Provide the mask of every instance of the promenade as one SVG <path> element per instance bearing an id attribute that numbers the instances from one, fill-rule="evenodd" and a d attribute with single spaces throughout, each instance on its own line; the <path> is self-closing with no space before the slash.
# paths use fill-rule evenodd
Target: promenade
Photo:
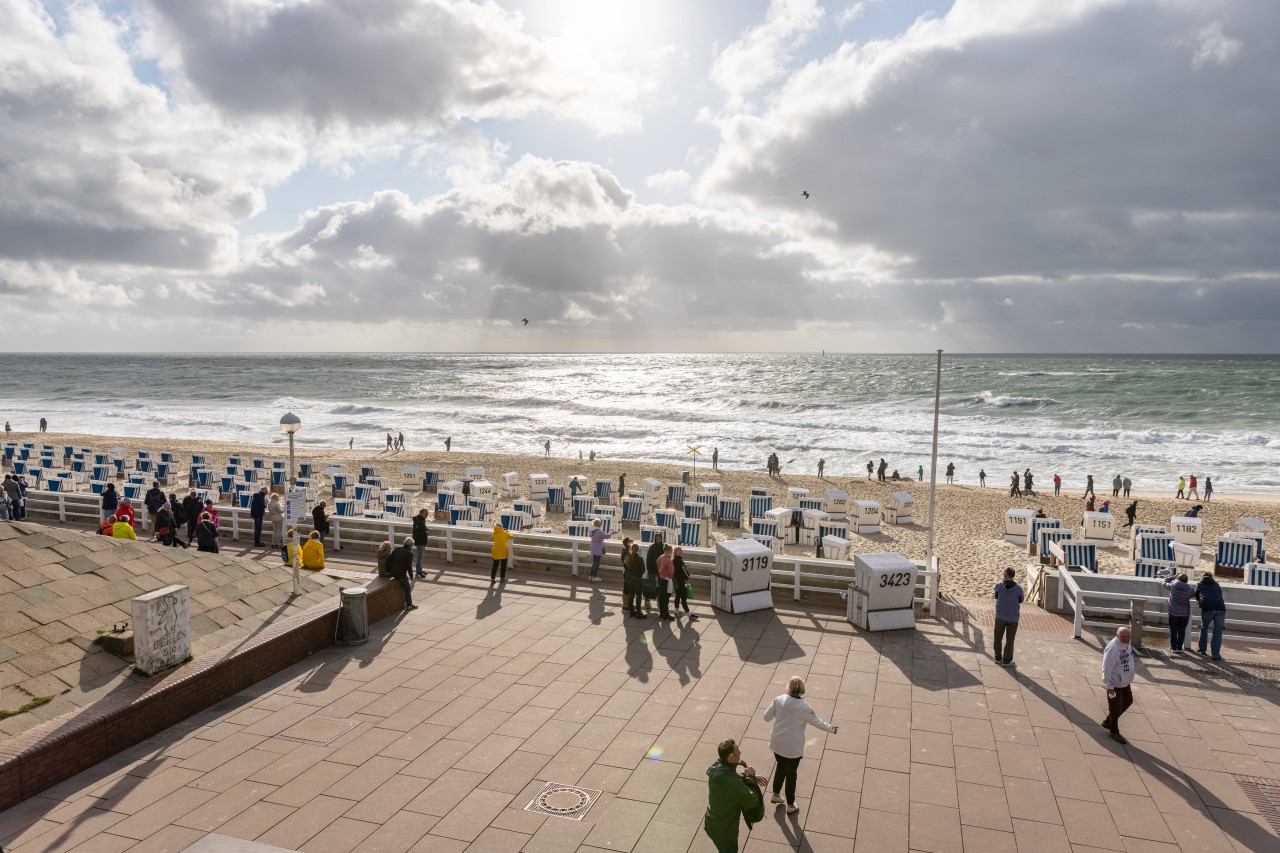
<path id="1" fill-rule="evenodd" d="M 762 709 L 792 675 L 802 675 L 817 713 L 841 727 L 838 736 L 812 729 L 800 771 L 799 814 L 788 816 L 777 806 L 741 842 L 745 853 L 776 851 L 983 851 L 1280 851 L 1274 821 L 1280 808 L 1280 656 L 1228 644 L 1225 663 L 1142 657 L 1133 709 L 1122 719 L 1128 747 L 1112 742 L 1098 723 L 1106 705 L 1099 683 L 1100 639 L 1071 640 L 1067 621 L 1028 607 L 1013 671 L 996 666 L 989 657 L 990 615 L 986 602 L 953 602 L 912 631 L 862 635 L 832 612 L 789 609 L 736 616 L 712 612 L 700 601 L 698 623 L 623 619 L 615 588 L 519 574 L 491 590 L 486 574 L 449 568 L 416 587 L 414 612 L 373 625 L 369 643 L 351 648 L 335 646 L 0 815 L 0 842 L 8 853 L 217 850 L 394 851 L 711 851 L 700 825 L 706 802 L 705 772 L 722 738 L 739 738 L 744 755 L 763 773 L 773 772 Z M 545 799 L 554 808 L 590 802 L 581 821 L 523 810 L 549 782 L 587 789 L 582 797 L 563 791 Z M 262 845 L 218 848 L 233 838 Z"/>

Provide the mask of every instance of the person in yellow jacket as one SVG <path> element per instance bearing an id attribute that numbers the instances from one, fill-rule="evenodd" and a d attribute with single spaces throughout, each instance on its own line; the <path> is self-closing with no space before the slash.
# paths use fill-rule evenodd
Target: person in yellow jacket
<path id="1" fill-rule="evenodd" d="M 123 520 L 117 520 L 112 527 L 112 537 L 136 541 L 136 534 L 132 526 L 127 522 Z"/>
<path id="2" fill-rule="evenodd" d="M 282 547 L 282 561 L 285 566 L 291 568 L 296 565 L 301 567 L 302 563 L 302 549 L 300 545 L 296 544 L 294 540 L 295 532 L 294 528 L 289 528 L 285 535 L 285 543 Z"/>
<path id="3" fill-rule="evenodd" d="M 319 531 L 313 531 L 306 542 L 302 545 L 301 552 L 302 567 L 311 570 L 320 570 L 325 568 L 324 548 Z"/>
<path id="4" fill-rule="evenodd" d="M 493 559 L 491 571 L 491 587 L 495 582 L 498 575 L 499 568 L 501 568 L 501 578 L 504 583 L 510 554 L 510 544 L 513 538 L 512 534 L 499 524 L 495 524 L 493 530 L 493 542 L 491 553 Z"/>

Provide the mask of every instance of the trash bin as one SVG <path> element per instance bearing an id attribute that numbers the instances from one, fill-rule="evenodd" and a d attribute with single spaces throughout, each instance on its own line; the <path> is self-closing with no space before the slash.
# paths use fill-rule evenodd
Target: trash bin
<path id="1" fill-rule="evenodd" d="M 366 642 L 368 638 L 367 587 L 353 587 L 340 590 L 340 611 L 338 617 L 335 642 L 344 645 L 357 645 Z"/>

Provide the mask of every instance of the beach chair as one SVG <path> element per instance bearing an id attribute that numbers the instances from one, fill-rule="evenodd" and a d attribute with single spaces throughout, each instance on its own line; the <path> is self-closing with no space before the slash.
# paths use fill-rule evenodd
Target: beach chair
<path id="1" fill-rule="evenodd" d="M 60 476 L 49 476 L 45 483 L 45 490 L 53 493 L 72 491 L 72 482 Z"/>
<path id="2" fill-rule="evenodd" d="M 815 546 L 820 541 L 819 530 L 820 526 L 829 519 L 827 513 L 818 509 L 803 509 L 801 513 L 801 527 L 798 533 L 801 546 Z"/>
<path id="3" fill-rule="evenodd" d="M 610 479 L 596 479 L 594 483 L 594 498 L 598 501 L 604 503 L 611 503 L 613 498 L 614 481 Z"/>
<path id="4" fill-rule="evenodd" d="M 1139 537 L 1145 534 L 1165 534 L 1169 531 L 1163 526 L 1159 525 L 1153 525 L 1135 524 L 1131 529 L 1131 557 L 1137 560 L 1138 554 L 1138 547 Z"/>
<path id="5" fill-rule="evenodd" d="M 1144 534 L 1136 544 L 1137 560 L 1171 562 L 1175 560 L 1173 548 L 1174 538 L 1169 534 Z"/>
<path id="6" fill-rule="evenodd" d="M 567 534 L 572 537 L 589 538 L 592 527 L 590 523 L 581 521 L 570 521 L 567 526 Z"/>
<path id="7" fill-rule="evenodd" d="M 107 483 L 106 481 L 95 480 L 91 480 L 89 484 L 91 493 L 95 495 L 101 495 L 105 490 Z"/>
<path id="8" fill-rule="evenodd" d="M 526 513 L 522 512 L 512 511 L 499 514 L 499 524 L 505 529 L 512 532 L 521 531 L 532 526 L 532 518 Z"/>
<path id="9" fill-rule="evenodd" d="M 1232 531 L 1224 534 L 1222 538 L 1243 541 L 1250 541 L 1255 543 L 1255 561 L 1260 562 L 1265 562 L 1265 552 L 1263 547 L 1264 539 L 1262 532 L 1254 532 Z"/>
<path id="10" fill-rule="evenodd" d="M 1198 547 L 1203 547 L 1203 519 L 1196 517 L 1176 517 L 1171 517 L 1170 530 L 1177 542 Z"/>
<path id="11" fill-rule="evenodd" d="M 460 522 L 474 522 L 477 527 L 482 526 L 482 522 L 474 518 L 474 509 L 469 506 L 459 506 L 455 505 L 448 508 L 449 520 L 449 525 L 459 525 Z"/>
<path id="12" fill-rule="evenodd" d="M 252 485 L 256 485 L 259 481 L 260 469 L 250 467 L 242 470 L 242 482 Z"/>
<path id="13" fill-rule="evenodd" d="M 716 517 L 717 527 L 724 528 L 740 528 L 742 524 L 742 501 L 738 499 L 719 498 Z"/>
<path id="14" fill-rule="evenodd" d="M 145 494 L 146 489 L 140 484 L 128 483 L 123 486 L 122 491 L 123 496 L 129 499 L 131 502 L 136 503 L 142 500 Z"/>
<path id="15" fill-rule="evenodd" d="M 472 511 L 471 517 L 473 520 L 484 521 L 491 512 L 492 506 L 489 502 L 474 498 L 468 498 L 468 504 Z"/>
<path id="16" fill-rule="evenodd" d="M 1147 559 L 1140 559 L 1135 562 L 1135 577 L 1162 579 L 1170 576 L 1178 571 L 1174 561 Z"/>
<path id="17" fill-rule="evenodd" d="M 1064 556 L 1065 564 L 1070 567 L 1076 567 L 1084 569 L 1096 574 L 1098 570 L 1096 552 L 1096 544 L 1092 543 L 1072 542 L 1062 542 L 1061 546 Z"/>
<path id="18" fill-rule="evenodd" d="M 685 501 L 687 492 L 687 486 L 682 483 L 668 483 L 666 489 L 666 506 L 669 508 L 677 508 L 682 506 Z"/>
<path id="19" fill-rule="evenodd" d="M 774 522 L 776 531 L 773 535 L 782 540 L 783 544 L 798 544 L 798 534 L 792 531 L 792 519 L 794 510 L 787 507 L 776 507 L 765 514 L 765 519 Z M 753 531 L 755 530 L 753 521 Z"/>
<path id="20" fill-rule="evenodd" d="M 1202 553 L 1202 549 L 1197 546 L 1187 545 L 1174 540 L 1171 545 L 1174 561 L 1179 568 L 1194 569 L 1198 566 Z"/>
<path id="21" fill-rule="evenodd" d="M 822 546 L 822 557 L 827 560 L 846 561 L 850 558 L 851 544 L 848 539 L 834 535 L 828 535 L 821 538 Z"/>
<path id="22" fill-rule="evenodd" d="M 547 503 L 549 500 L 548 496 L 549 484 L 549 475 L 544 473 L 539 474 L 530 474 L 528 478 L 529 483 L 530 499 L 536 501 Z"/>
<path id="23" fill-rule="evenodd" d="M 669 531 L 678 531 L 679 525 L 680 513 L 671 509 L 657 509 L 654 513 L 655 524 Z"/>
<path id="24" fill-rule="evenodd" d="M 1243 574 L 1244 567 L 1249 563 L 1256 561 L 1257 547 L 1256 542 L 1251 539 L 1242 539 L 1228 538 L 1229 534 L 1218 539 L 1216 545 L 1216 552 L 1214 568 L 1215 572 L 1226 570 L 1232 571 L 1238 570 Z"/>
<path id="25" fill-rule="evenodd" d="M 679 543 L 680 547 L 703 547 L 704 532 L 707 525 L 705 520 L 700 518 L 685 517 L 680 520 Z"/>
<path id="26" fill-rule="evenodd" d="M 564 487 L 554 486 L 548 486 L 546 493 L 546 507 L 548 512 L 565 513 L 566 490 Z"/>
<path id="27" fill-rule="evenodd" d="M 1246 565 L 1246 572 L 1245 583 L 1249 585 L 1271 587 L 1275 588 L 1280 587 L 1280 565 L 1274 565 L 1252 562 Z"/>
<path id="28" fill-rule="evenodd" d="M 589 520 L 595 507 L 595 497 L 580 494 L 573 498 L 572 517 L 575 521 Z"/>
<path id="29" fill-rule="evenodd" d="M 251 490 L 237 488 L 234 498 L 234 503 L 241 508 L 246 509 L 250 508 L 254 492 Z"/>
<path id="30" fill-rule="evenodd" d="M 694 495 L 694 500 L 699 503 L 703 504 L 705 508 L 703 517 L 709 519 L 713 519 L 717 514 L 719 495 L 716 493 L 705 491 L 700 491 Z"/>
<path id="31" fill-rule="evenodd" d="M 789 487 L 787 491 L 786 506 L 795 509 L 801 508 L 801 500 L 809 497 L 809 491 L 807 488 L 797 487 Z"/>
<path id="32" fill-rule="evenodd" d="M 831 518 L 843 518 L 847 515 L 848 501 L 848 494 L 845 490 L 829 489 L 824 491 L 820 509 L 828 513 Z M 906 493 L 895 493 L 895 495 Z M 896 520 L 890 523 L 897 523 Z"/>
<path id="33" fill-rule="evenodd" d="M 542 516 L 543 505 L 538 502 L 530 500 L 519 500 L 513 501 L 512 508 L 513 511 L 527 514 L 532 520 L 536 520 Z"/>
<path id="34" fill-rule="evenodd" d="M 849 519 L 850 525 L 859 535 L 866 535 L 880 532 L 881 516 L 881 509 L 879 503 L 869 500 L 857 500 L 852 502 Z"/>
<path id="35" fill-rule="evenodd" d="M 1043 566 L 1053 564 L 1050 552 L 1051 544 L 1072 541 L 1073 531 L 1062 528 L 1043 528 L 1038 531 L 1037 538 L 1037 548 L 1040 562 Z"/>
<path id="36" fill-rule="evenodd" d="M 622 527 L 638 527 L 641 523 L 643 511 L 643 499 L 628 497 L 621 500 Z"/>
<path id="37" fill-rule="evenodd" d="M 1023 508 L 1011 508 L 1005 512 L 1004 522 L 1003 539 L 1015 545 L 1028 546 L 1031 526 L 1031 522 L 1035 516 L 1035 510 Z"/>
<path id="38" fill-rule="evenodd" d="M 510 498 L 514 498 L 518 495 L 519 483 L 519 476 L 518 472 L 508 472 L 501 475 L 501 492 L 503 497 Z"/>
<path id="39" fill-rule="evenodd" d="M 336 498 L 340 496 L 346 497 L 348 491 L 351 487 L 351 477 L 348 475 L 335 473 L 331 475 L 331 495 Z"/>
<path id="40" fill-rule="evenodd" d="M 823 501 L 820 499 L 801 499 L 799 508 L 801 511 L 808 510 L 822 511 L 822 507 Z"/>
<path id="41" fill-rule="evenodd" d="M 1038 534 L 1040 529 L 1056 529 L 1061 527 L 1061 521 L 1058 519 L 1033 517 L 1030 523 L 1030 527 L 1028 553 L 1033 556 L 1037 553 L 1038 541 L 1039 543 Z"/>
<path id="42" fill-rule="evenodd" d="M 780 539 L 751 532 L 744 532 L 743 538 L 753 539 L 767 546 L 776 555 L 781 555 L 783 551 L 782 543 Z"/>
<path id="43" fill-rule="evenodd" d="M 283 490 L 288 484 L 288 474 L 286 470 L 282 469 L 273 469 L 271 473 L 271 488 L 278 490 Z"/>
<path id="44" fill-rule="evenodd" d="M 751 522 L 751 534 L 758 537 L 760 536 L 778 539 L 778 534 L 779 530 L 777 521 L 772 519 L 753 519 Z"/>
<path id="45" fill-rule="evenodd" d="M 1083 517 L 1082 538 L 1087 542 L 1103 543 L 1108 546 L 1114 541 L 1116 517 L 1109 512 L 1085 512 Z"/>
<path id="46" fill-rule="evenodd" d="M 671 530 L 665 527 L 658 525 L 641 525 L 640 530 L 640 540 L 641 544 L 651 544 L 657 535 L 663 537 L 664 543 L 669 543 L 671 536 Z"/>
<path id="47" fill-rule="evenodd" d="M 450 509 L 460 502 L 460 493 L 444 490 L 437 492 L 436 501 L 436 507 L 438 511 L 445 511 Z"/>
<path id="48" fill-rule="evenodd" d="M 773 509 L 773 499 L 772 495 L 753 495 L 749 499 L 749 518 L 752 520 L 766 517 L 767 513 Z"/>
<path id="49" fill-rule="evenodd" d="M 685 501 L 683 505 L 683 517 L 688 518 L 703 519 L 707 517 L 706 509 L 706 505 L 697 501 Z"/>
<path id="50" fill-rule="evenodd" d="M 422 491 L 427 492 L 433 492 L 437 490 L 440 479 L 440 474 L 437 470 L 424 469 L 422 479 Z"/>
<path id="51" fill-rule="evenodd" d="M 828 537 L 836 537 L 847 540 L 848 534 L 848 523 L 844 520 L 834 519 L 829 517 L 820 521 L 816 533 L 817 540 L 821 541 Z"/>

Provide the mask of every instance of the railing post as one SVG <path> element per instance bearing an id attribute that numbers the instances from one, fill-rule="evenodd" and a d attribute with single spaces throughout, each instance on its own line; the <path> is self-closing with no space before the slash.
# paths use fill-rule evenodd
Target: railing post
<path id="1" fill-rule="evenodd" d="M 1084 617 L 1083 598 L 1083 591 L 1077 588 L 1074 593 L 1074 608 L 1073 635 L 1073 639 L 1080 639 L 1082 634 Z"/>
<path id="2" fill-rule="evenodd" d="M 232 504 L 230 515 L 231 515 L 232 537 L 233 540 L 239 540 L 239 507 Z"/>
<path id="3" fill-rule="evenodd" d="M 797 602 L 801 600 L 801 561 L 797 559 L 793 561 L 793 600 Z"/>
<path id="4" fill-rule="evenodd" d="M 575 540 L 571 542 L 572 566 L 572 576 L 577 577 L 579 574 L 578 547 L 578 542 Z"/>
<path id="5" fill-rule="evenodd" d="M 937 611 L 937 601 L 939 594 L 940 571 L 939 570 L 940 559 L 936 554 L 932 560 L 930 567 L 933 573 L 930 579 L 930 613 L 934 615 Z"/>
<path id="6" fill-rule="evenodd" d="M 453 562 L 453 533 L 454 529 L 451 525 L 445 528 L 446 548 L 446 562 L 451 563 Z"/>
<path id="7" fill-rule="evenodd" d="M 1057 611 L 1060 612 L 1065 609 L 1065 596 L 1066 584 L 1062 569 L 1058 569 L 1057 573 L 1059 578 L 1057 597 Z M 1049 567 L 1044 567 L 1041 571 L 1045 571 Z"/>
<path id="8" fill-rule="evenodd" d="M 341 516 L 333 516 L 334 544 L 335 550 L 341 550 Z"/>
<path id="9" fill-rule="evenodd" d="M 65 497 L 62 492 L 57 493 L 59 518 L 60 522 L 65 523 L 66 519 L 65 504 Z"/>

